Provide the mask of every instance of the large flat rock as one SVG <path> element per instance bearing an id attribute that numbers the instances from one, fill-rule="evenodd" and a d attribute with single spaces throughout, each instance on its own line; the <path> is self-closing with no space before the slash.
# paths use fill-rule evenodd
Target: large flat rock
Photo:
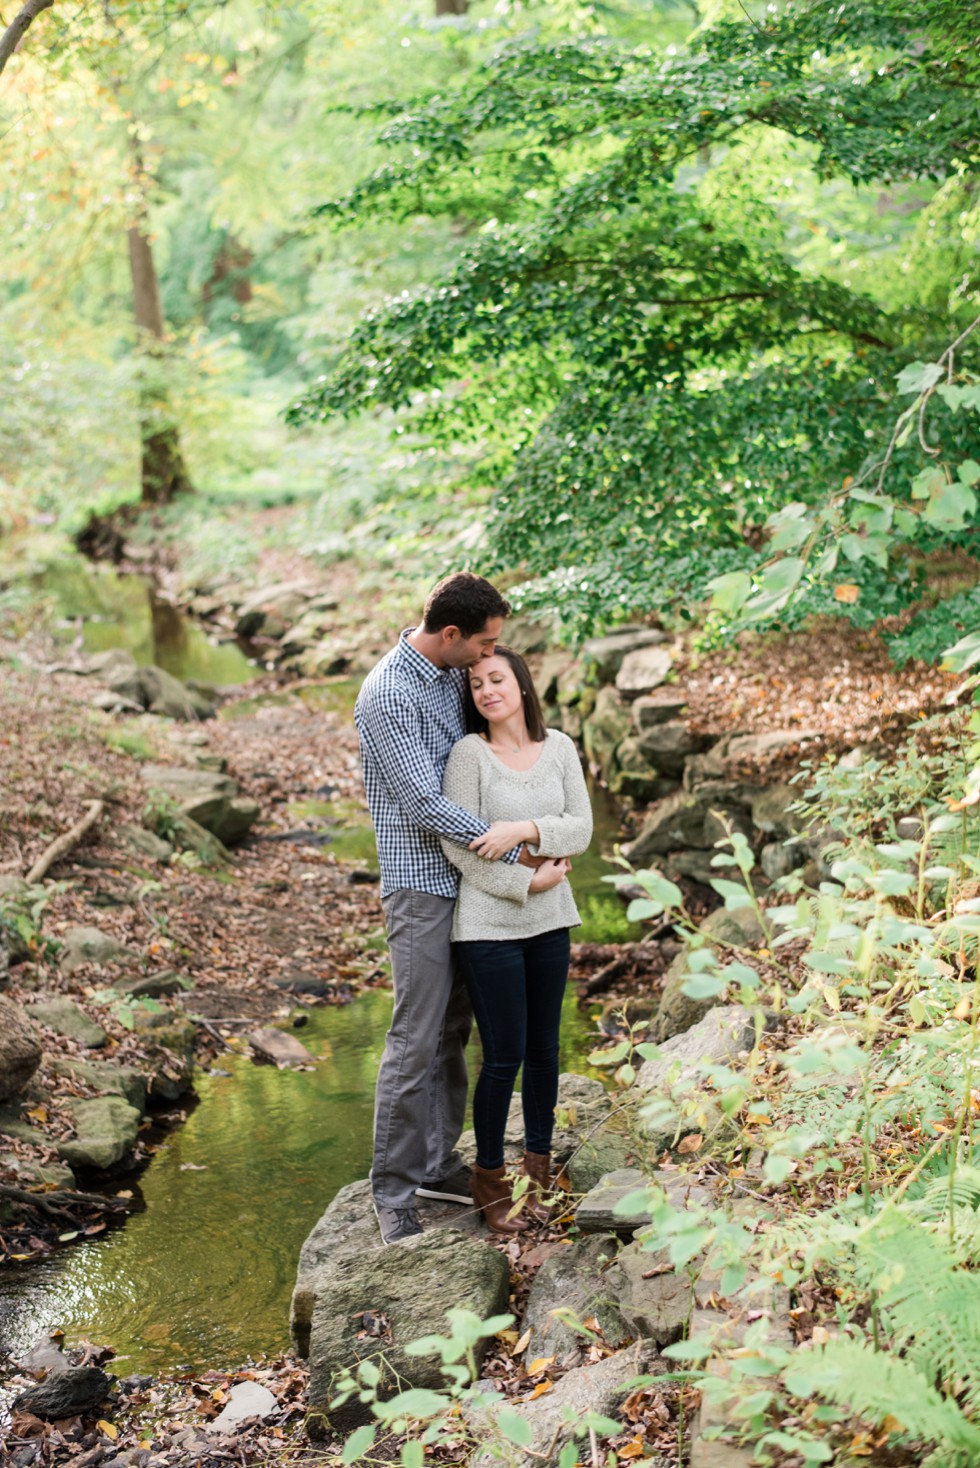
<path id="1" fill-rule="evenodd" d="M 562 1248 L 542 1265 L 532 1283 L 520 1331 L 532 1331 L 525 1359 L 553 1358 L 555 1368 L 563 1370 L 579 1365 L 590 1341 L 559 1313 L 569 1309 L 578 1321 L 594 1320 L 606 1344 L 615 1349 L 627 1344 L 633 1337 L 610 1293 L 603 1270 L 616 1258 L 619 1244 L 614 1234 L 591 1235 L 575 1241 Z"/>
<path id="2" fill-rule="evenodd" d="M 384 1250 L 373 1209 L 370 1182 L 365 1178 L 348 1185 L 338 1192 L 307 1237 L 301 1249 L 290 1311 L 290 1331 L 297 1353 L 305 1358 L 309 1353 L 310 1333 L 315 1303 L 322 1281 L 330 1282 L 335 1265 L 346 1259 L 364 1258 Z M 455 1204 L 431 1200 L 419 1200 L 419 1213 L 425 1230 L 453 1229 L 485 1238 L 486 1230 L 481 1217 L 474 1209 Z"/>
<path id="3" fill-rule="evenodd" d="M 616 1417 L 617 1406 L 629 1393 L 636 1378 L 647 1374 L 667 1372 L 669 1366 L 644 1342 L 638 1342 L 598 1362 L 572 1369 L 556 1382 L 552 1390 L 532 1400 L 507 1402 L 507 1406 L 530 1425 L 532 1436 L 527 1452 L 511 1446 L 506 1462 L 513 1468 L 554 1468 L 566 1443 L 573 1439 L 576 1425 L 590 1412 Z M 478 1440 L 486 1440 L 489 1434 L 485 1413 L 467 1414 L 468 1426 Z M 475 1453 L 470 1468 L 494 1468 L 502 1460 L 491 1451 Z M 581 1446 L 579 1462 L 592 1461 L 587 1435 Z"/>
<path id="4" fill-rule="evenodd" d="M 76 1132 L 75 1139 L 59 1143 L 57 1149 L 59 1156 L 73 1169 L 107 1169 L 122 1161 L 136 1144 L 141 1113 L 120 1096 L 107 1096 L 88 1100 L 75 1100 L 71 1106 Z"/>
<path id="5" fill-rule="evenodd" d="M 134 1067 L 108 1062 L 83 1060 L 72 1057 L 50 1057 L 47 1063 L 47 1069 L 56 1075 L 78 1084 L 84 1085 L 111 1095 L 120 1096 L 141 1114 L 145 1110 L 148 1080 L 146 1074 Z"/>
<path id="6" fill-rule="evenodd" d="M 404 1347 L 423 1336 L 449 1334 L 447 1311 L 451 1306 L 470 1310 L 483 1319 L 507 1309 L 510 1270 L 505 1256 L 490 1244 L 454 1229 L 436 1229 L 395 1245 L 337 1259 L 319 1273 L 310 1336 L 309 1431 L 316 1438 L 369 1419 L 370 1409 L 353 1397 L 341 1410 L 330 1414 L 329 1405 L 337 1374 L 366 1358 L 372 1358 L 381 1371 L 381 1390 L 390 1393 L 406 1386 L 440 1388 L 445 1382 L 439 1357 L 406 1355 Z M 486 1350 L 486 1341 L 475 1348 L 478 1363 Z"/>
<path id="7" fill-rule="evenodd" d="M 709 1193 L 687 1174 L 662 1170 L 647 1173 L 635 1168 L 626 1168 L 609 1173 L 580 1201 L 575 1212 L 576 1225 L 584 1232 L 616 1233 L 629 1238 L 638 1228 L 647 1228 L 652 1222 L 651 1213 L 643 1207 L 623 1213 L 621 1205 L 629 1195 L 644 1189 L 659 1186 L 663 1188 L 674 1207 L 681 1208 L 692 1202 L 709 1202 Z"/>
<path id="8" fill-rule="evenodd" d="M 741 1055 L 753 1048 L 756 1038 L 755 1014 L 742 1005 L 721 1005 L 712 1008 L 698 1023 L 660 1045 L 661 1059 L 645 1061 L 637 1074 L 635 1085 L 641 1099 L 638 1117 L 639 1128 L 657 1154 L 690 1133 L 715 1136 L 722 1121 L 722 1114 L 715 1091 L 700 1082 L 707 1068 L 715 1065 L 738 1066 Z M 641 1104 L 644 1094 L 649 1098 L 649 1104 Z"/>

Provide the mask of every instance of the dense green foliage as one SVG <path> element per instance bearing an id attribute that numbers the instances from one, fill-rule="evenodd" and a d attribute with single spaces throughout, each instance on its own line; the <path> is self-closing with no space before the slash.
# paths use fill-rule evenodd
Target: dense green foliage
<path id="1" fill-rule="evenodd" d="M 466 223 L 466 243 L 439 279 L 364 313 L 339 361 L 293 410 L 295 421 L 385 405 L 445 442 L 474 438 L 484 447 L 483 478 L 497 489 L 487 562 L 539 578 L 536 601 L 559 601 L 572 619 L 583 623 L 700 597 L 711 576 L 756 563 L 770 517 L 788 503 L 825 504 L 887 438 L 894 415 L 895 377 L 910 360 L 935 358 L 976 312 L 978 62 L 973 39 L 974 7 L 867 0 L 863 3 L 773 6 L 756 20 L 734 6 L 678 47 L 663 48 L 610 34 L 550 35 L 542 28 L 508 43 L 449 87 L 379 109 L 387 118 L 379 140 L 396 155 L 320 212 L 341 223 L 441 215 Z M 976 427 L 966 412 L 942 427 L 965 456 Z M 950 537 L 950 526 L 921 527 L 905 526 L 924 550 Z M 957 367 L 979 360 L 969 342 Z M 903 474 L 912 449 L 895 460 Z"/>

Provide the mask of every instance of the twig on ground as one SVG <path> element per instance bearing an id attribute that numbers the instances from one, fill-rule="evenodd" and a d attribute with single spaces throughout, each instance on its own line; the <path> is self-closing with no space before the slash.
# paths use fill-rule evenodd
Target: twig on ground
<path id="1" fill-rule="evenodd" d="M 51 867 L 76 846 L 93 826 L 99 821 L 105 810 L 105 801 L 100 799 L 89 802 L 86 815 L 69 830 L 49 845 L 41 856 L 26 873 L 25 880 L 29 886 L 39 884 Z"/>

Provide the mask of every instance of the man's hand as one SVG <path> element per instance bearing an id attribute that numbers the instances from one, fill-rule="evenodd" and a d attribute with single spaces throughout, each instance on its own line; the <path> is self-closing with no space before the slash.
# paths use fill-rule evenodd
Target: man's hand
<path id="1" fill-rule="evenodd" d="M 522 845 L 517 860 L 517 864 L 536 869 L 543 865 L 548 858 L 541 856 L 533 855 L 528 851 L 526 846 Z"/>
<path id="2" fill-rule="evenodd" d="M 529 888 L 529 892 L 542 892 L 554 888 L 567 878 L 567 874 L 571 869 L 571 864 L 569 860 L 564 858 L 545 860 L 532 877 Z"/>
<path id="3" fill-rule="evenodd" d="M 485 834 L 470 843 L 469 849 L 487 860 L 498 860 L 513 848 L 526 842 L 539 843 L 540 835 L 536 824 L 531 821 L 495 821 Z"/>

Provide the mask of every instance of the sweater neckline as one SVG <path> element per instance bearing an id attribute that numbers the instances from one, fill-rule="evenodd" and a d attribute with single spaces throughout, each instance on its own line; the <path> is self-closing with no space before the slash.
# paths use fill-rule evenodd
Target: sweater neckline
<path id="1" fill-rule="evenodd" d="M 541 743 L 540 752 L 532 765 L 522 770 L 515 769 L 504 762 L 493 750 L 486 739 L 480 733 L 474 736 L 478 741 L 481 747 L 491 758 L 496 766 L 510 775 L 519 776 L 526 776 L 536 771 L 552 744 L 549 730 L 546 730 L 545 739 Z"/>

